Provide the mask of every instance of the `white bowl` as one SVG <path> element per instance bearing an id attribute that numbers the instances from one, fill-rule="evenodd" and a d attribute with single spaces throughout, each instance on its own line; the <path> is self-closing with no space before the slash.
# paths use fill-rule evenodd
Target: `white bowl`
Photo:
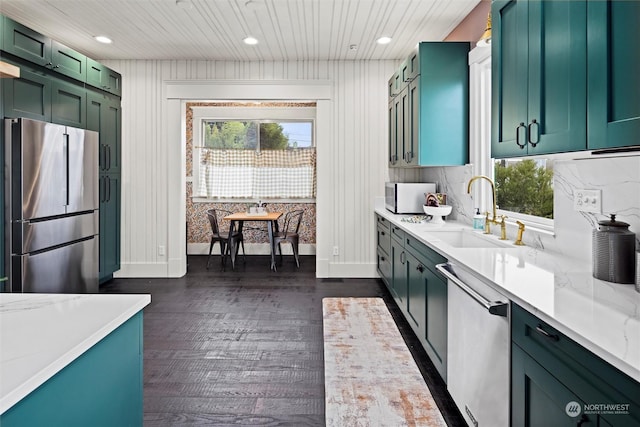
<path id="1" fill-rule="evenodd" d="M 436 207 L 432 206 L 428 206 L 424 205 L 423 208 L 426 215 L 432 216 L 431 222 L 435 223 L 439 223 L 443 222 L 442 217 L 450 214 L 452 210 L 452 205 L 441 205 Z"/>

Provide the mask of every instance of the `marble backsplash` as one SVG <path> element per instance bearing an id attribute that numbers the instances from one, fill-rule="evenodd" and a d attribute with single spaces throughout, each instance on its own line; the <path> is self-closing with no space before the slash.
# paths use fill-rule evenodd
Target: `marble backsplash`
<path id="1" fill-rule="evenodd" d="M 554 168 L 554 234 L 528 229 L 524 233 L 524 243 L 530 246 L 554 252 L 591 263 L 592 230 L 597 227 L 597 222 L 606 218 L 608 214 L 615 213 L 617 219 L 631 224 L 629 229 L 636 234 L 636 246 L 640 250 L 640 156 L 595 158 L 556 161 Z M 439 192 L 448 193 L 448 203 L 454 207 L 449 218 L 471 224 L 475 206 L 473 199 L 466 191 L 467 183 L 474 174 L 472 165 L 452 167 L 435 167 L 421 169 L 418 180 L 424 182 L 437 182 Z M 573 211 L 573 194 L 580 189 L 602 190 L 602 214 L 595 214 Z M 511 240 L 515 237 L 516 227 L 511 225 L 507 229 L 507 237 Z M 499 227 L 493 226 L 493 233 L 499 232 Z"/>

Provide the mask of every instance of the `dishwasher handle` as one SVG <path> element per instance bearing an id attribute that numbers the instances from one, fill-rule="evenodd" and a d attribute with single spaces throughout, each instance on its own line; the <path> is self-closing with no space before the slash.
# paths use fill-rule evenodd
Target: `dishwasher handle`
<path id="1" fill-rule="evenodd" d="M 448 279 L 453 282 L 473 299 L 482 306 L 487 309 L 490 314 L 504 317 L 508 317 L 508 308 L 509 304 L 504 302 L 498 301 L 494 302 L 490 301 L 459 279 L 451 269 L 451 267 L 449 263 L 436 264 L 436 269 Z"/>

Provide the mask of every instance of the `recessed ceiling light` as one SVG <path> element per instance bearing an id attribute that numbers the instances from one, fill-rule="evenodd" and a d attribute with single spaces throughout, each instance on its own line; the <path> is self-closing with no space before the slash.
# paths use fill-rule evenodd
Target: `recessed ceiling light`
<path id="1" fill-rule="evenodd" d="M 111 44 L 112 42 L 112 41 L 109 37 L 105 36 L 95 36 L 94 39 L 99 42 L 102 43 L 107 44 Z"/>
<path id="2" fill-rule="evenodd" d="M 258 40 L 256 38 L 249 36 L 244 39 L 243 40 L 244 43 L 248 45 L 254 45 L 258 44 Z"/>
<path id="3" fill-rule="evenodd" d="M 376 42 L 379 44 L 384 45 L 389 43 L 392 41 L 391 37 L 385 36 L 383 36 L 376 40 Z"/>

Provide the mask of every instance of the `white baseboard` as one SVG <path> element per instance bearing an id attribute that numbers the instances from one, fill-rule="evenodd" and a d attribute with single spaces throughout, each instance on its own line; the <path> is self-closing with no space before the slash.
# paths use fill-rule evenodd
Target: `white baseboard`
<path id="1" fill-rule="evenodd" d="M 121 263 L 121 268 L 112 275 L 116 278 L 143 278 L 147 277 L 154 278 L 165 278 L 169 277 L 169 265 L 166 261 L 159 263 Z M 175 277 L 180 277 L 183 275 L 172 276 Z"/>

